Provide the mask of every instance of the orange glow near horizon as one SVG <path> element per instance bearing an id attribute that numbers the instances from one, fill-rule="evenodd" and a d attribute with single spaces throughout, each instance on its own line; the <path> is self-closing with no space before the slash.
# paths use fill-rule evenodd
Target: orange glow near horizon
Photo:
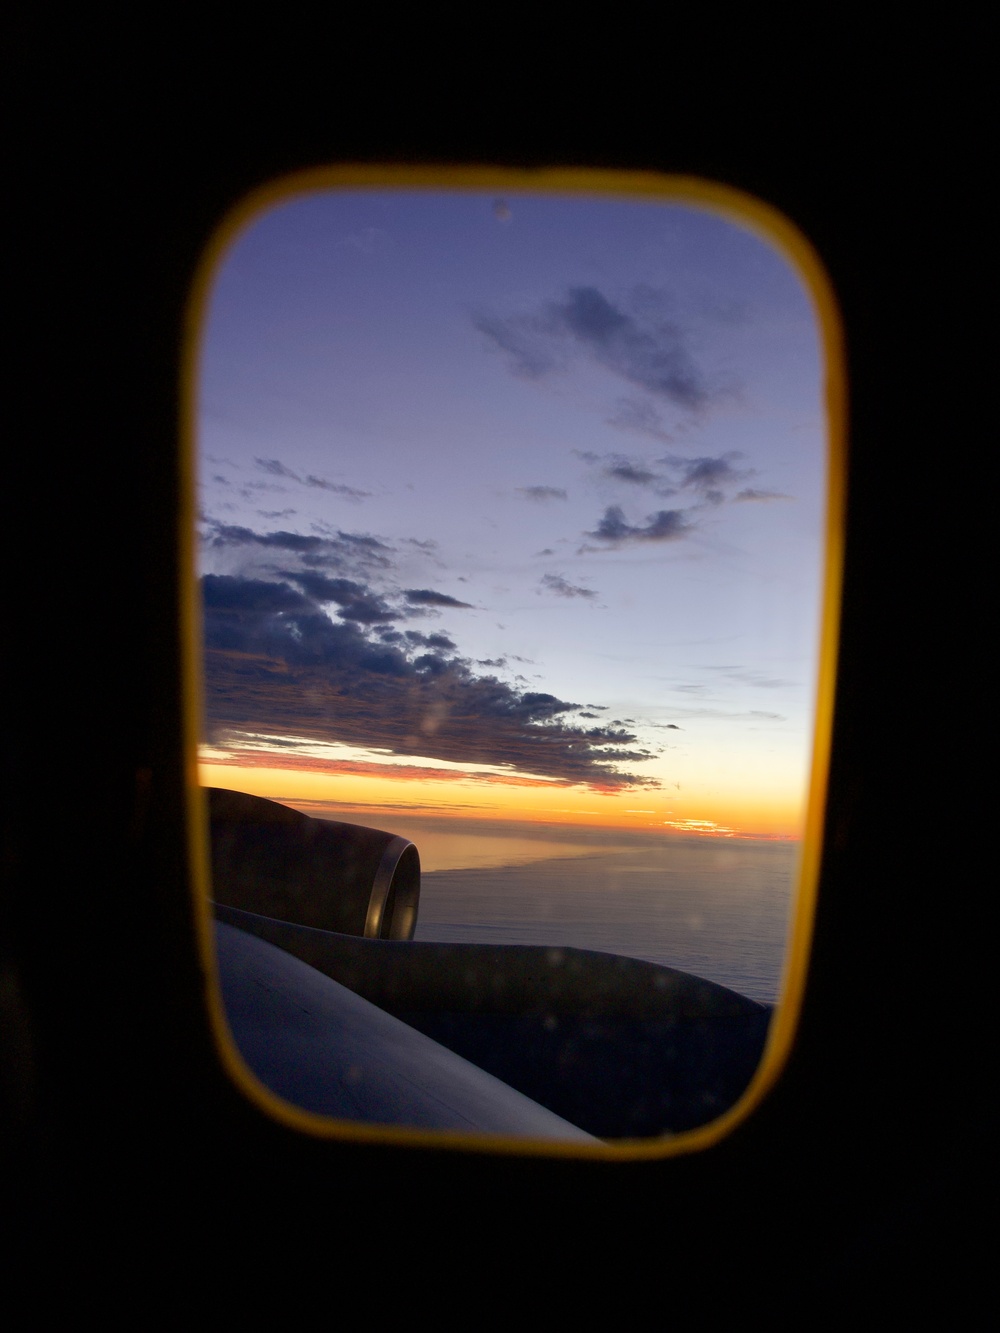
<path id="1" fill-rule="evenodd" d="M 326 761 L 304 754 L 243 750 L 228 755 L 203 753 L 198 766 L 201 784 L 237 790 L 288 804 L 323 808 L 331 819 L 342 809 L 448 818 L 591 826 L 692 835 L 762 839 L 796 839 L 800 835 L 801 811 L 798 804 L 760 784 L 757 790 L 686 790 L 647 788 L 602 791 L 523 774 L 353 760 Z"/>

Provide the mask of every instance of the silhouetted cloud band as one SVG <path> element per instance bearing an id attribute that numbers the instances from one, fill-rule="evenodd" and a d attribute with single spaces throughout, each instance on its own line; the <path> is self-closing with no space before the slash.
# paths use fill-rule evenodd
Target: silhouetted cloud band
<path id="1" fill-rule="evenodd" d="M 579 726 L 580 706 L 543 692 L 519 689 L 491 675 L 477 675 L 470 660 L 448 654 L 450 639 L 385 629 L 370 639 L 361 616 L 345 617 L 344 612 L 369 595 L 348 579 L 313 582 L 298 574 L 297 583 L 211 574 L 203 578 L 208 738 L 221 745 L 264 731 L 309 740 L 335 741 L 466 764 L 489 764 L 607 791 L 656 783 L 623 770 L 622 765 L 654 757 L 639 747 L 636 736 L 621 725 Z M 333 620 L 323 609 L 321 599 L 341 605 L 341 620 Z"/>

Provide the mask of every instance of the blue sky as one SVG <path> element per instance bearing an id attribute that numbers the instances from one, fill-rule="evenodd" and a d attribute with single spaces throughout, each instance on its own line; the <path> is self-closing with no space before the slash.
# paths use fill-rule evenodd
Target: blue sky
<path id="1" fill-rule="evenodd" d="M 650 824 L 697 820 L 745 827 L 755 801 L 774 800 L 793 823 L 808 766 L 819 616 L 826 440 L 819 331 L 807 290 L 784 256 L 744 226 L 694 206 L 583 197 L 413 191 L 326 191 L 291 199 L 255 218 L 231 245 L 214 279 L 203 337 L 198 413 L 203 569 L 206 578 L 209 730 L 216 757 L 263 748 L 326 764 L 433 766 L 440 773 L 530 776 L 588 791 L 645 791 Z M 240 701 L 251 658 L 262 664 Z"/>

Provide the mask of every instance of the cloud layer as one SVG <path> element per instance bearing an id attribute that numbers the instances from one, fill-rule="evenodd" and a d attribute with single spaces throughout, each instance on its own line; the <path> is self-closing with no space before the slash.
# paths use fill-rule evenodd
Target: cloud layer
<path id="1" fill-rule="evenodd" d="M 481 671 L 482 665 L 459 655 L 451 637 L 399 627 L 411 615 L 469 608 L 470 604 L 430 588 L 408 588 L 393 594 L 368 582 L 365 568 L 384 576 L 392 564 L 389 546 L 369 536 L 338 532 L 329 537 L 281 532 L 257 534 L 248 529 L 211 525 L 208 535 L 208 551 L 240 556 L 255 569 L 203 577 L 208 738 L 217 744 L 240 747 L 247 737 L 266 732 L 306 740 L 333 741 L 462 764 L 484 764 L 510 768 L 512 777 L 530 775 L 607 791 L 654 784 L 622 767 L 653 757 L 622 723 L 587 724 L 595 715 L 549 693 L 524 689 Z M 563 596 L 593 596 L 555 576 L 549 590 Z"/>

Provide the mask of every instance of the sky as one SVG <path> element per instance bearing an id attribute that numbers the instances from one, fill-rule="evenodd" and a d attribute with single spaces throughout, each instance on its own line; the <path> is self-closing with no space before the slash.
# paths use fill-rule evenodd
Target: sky
<path id="1" fill-rule="evenodd" d="M 593 825 L 725 836 L 796 837 L 802 824 L 810 752 L 819 626 L 826 445 L 820 330 L 807 289 L 785 256 L 744 226 L 692 205 L 602 198 L 414 190 L 328 191 L 294 197 L 255 216 L 230 245 L 212 282 L 202 336 L 198 393 L 200 571 L 205 617 L 204 783 L 253 792 L 338 818 L 347 810 L 474 819 Z"/>

